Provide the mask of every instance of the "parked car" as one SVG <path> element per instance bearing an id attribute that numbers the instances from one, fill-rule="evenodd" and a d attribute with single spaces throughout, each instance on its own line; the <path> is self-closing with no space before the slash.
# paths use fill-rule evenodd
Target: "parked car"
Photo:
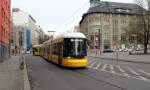
<path id="1" fill-rule="evenodd" d="M 111 49 L 105 49 L 104 48 L 103 53 L 110 53 L 114 51 Z"/>
<path id="2" fill-rule="evenodd" d="M 129 55 L 135 55 L 142 54 L 144 51 L 143 50 L 135 49 L 131 51 L 129 51 Z"/>
<path id="3" fill-rule="evenodd" d="M 31 51 L 26 51 L 26 54 L 31 54 Z"/>

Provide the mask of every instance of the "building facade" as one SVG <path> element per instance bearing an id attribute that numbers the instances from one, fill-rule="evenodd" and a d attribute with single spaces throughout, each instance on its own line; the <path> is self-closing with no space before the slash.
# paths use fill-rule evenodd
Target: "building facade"
<path id="1" fill-rule="evenodd" d="M 38 38 L 39 42 L 38 40 L 39 44 L 41 44 L 46 41 L 44 39 L 45 34 L 42 28 L 38 25 L 37 24 L 37 29 L 39 33 Z"/>
<path id="2" fill-rule="evenodd" d="M 79 26 L 74 26 L 74 30 L 72 31 L 76 32 L 79 32 Z"/>
<path id="3" fill-rule="evenodd" d="M 80 32 L 84 33 L 88 38 L 90 47 L 92 49 L 96 48 L 100 48 L 103 52 L 104 49 L 109 49 L 124 48 L 126 47 L 126 43 L 124 42 L 125 38 L 125 31 L 127 28 L 129 24 L 130 20 L 131 20 L 137 16 L 137 8 L 139 8 L 139 6 L 135 4 L 124 3 L 110 2 L 106 2 L 98 0 L 90 0 L 90 4 L 91 6 L 88 11 L 88 12 L 84 14 L 81 21 L 80 22 Z"/>
<path id="4" fill-rule="evenodd" d="M 12 36 L 13 36 L 12 40 L 13 44 L 12 45 L 14 46 L 11 46 L 16 48 L 14 49 L 18 48 L 16 49 L 20 50 L 22 49 L 26 51 L 30 50 L 31 46 L 35 44 L 38 44 L 38 40 L 37 35 L 38 34 L 36 26 L 36 22 L 33 18 L 32 16 L 27 13 L 23 11 L 18 8 L 14 8 L 12 11 L 12 13 L 13 23 L 14 27 L 12 32 L 14 32 Z"/>
<path id="5" fill-rule="evenodd" d="M 10 0 L 0 0 L 0 61 L 2 61 L 8 58 L 9 54 L 10 46 Z"/>

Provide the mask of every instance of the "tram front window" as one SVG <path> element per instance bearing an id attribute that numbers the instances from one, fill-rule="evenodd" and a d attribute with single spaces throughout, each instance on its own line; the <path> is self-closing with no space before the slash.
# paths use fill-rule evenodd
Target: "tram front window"
<path id="1" fill-rule="evenodd" d="M 37 48 L 33 48 L 34 53 L 35 52 L 38 52 L 38 49 Z"/>
<path id="2" fill-rule="evenodd" d="M 86 50 L 86 39 L 65 39 L 64 44 L 65 42 L 64 47 L 64 57 L 79 57 L 79 58 L 83 57 L 87 55 Z"/>

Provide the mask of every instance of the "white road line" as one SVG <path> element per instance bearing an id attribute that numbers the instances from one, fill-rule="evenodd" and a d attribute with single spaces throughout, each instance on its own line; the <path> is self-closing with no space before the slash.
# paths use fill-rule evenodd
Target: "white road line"
<path id="1" fill-rule="evenodd" d="M 98 69 L 100 67 L 101 63 L 100 63 L 93 69 Z"/>
<path id="2" fill-rule="evenodd" d="M 96 62 L 97 61 L 93 62 L 90 64 L 91 65 L 87 67 L 92 68 L 94 64 L 98 63 Z"/>
<path id="3" fill-rule="evenodd" d="M 120 66 L 116 66 L 120 71 L 124 73 L 125 72 Z"/>
<path id="4" fill-rule="evenodd" d="M 130 68 L 127 69 L 131 70 L 130 73 L 132 70 L 133 75 L 135 73 L 139 75 L 137 77 L 129 75 L 130 74 L 125 73 L 125 72 L 120 66 L 116 66 L 122 73 L 123 71 L 123 74 L 117 73 L 113 73 L 113 74 L 117 75 L 131 78 L 139 80 L 145 81 L 150 83 L 150 80 L 149 80 L 146 78 L 142 76 L 139 76 L 141 75 L 137 73 Z M 112 73 L 112 72 L 105 70 L 108 65 L 109 64 L 104 64 L 102 67 L 102 69 L 97 69 L 108 73 Z M 95 67 L 95 68 L 99 66 L 100 64 Z M 102 64 L 101 63 L 101 65 L 102 65 Z M 93 67 L 93 69 L 94 69 L 94 68 Z M 134 73 L 133 74 L 133 72 L 134 72 Z"/>
<path id="5" fill-rule="evenodd" d="M 114 68 L 114 66 L 109 64 L 110 68 L 112 73 L 115 73 Z"/>
<path id="6" fill-rule="evenodd" d="M 116 66 L 119 70 L 120 71 L 122 72 L 124 76 L 130 76 L 126 73 L 125 72 L 120 66 Z"/>
<path id="7" fill-rule="evenodd" d="M 149 81 L 149 80 L 142 76 L 139 75 L 141 74 L 139 74 L 130 68 L 128 67 L 126 68 L 132 73 L 138 76 L 141 80 L 148 81 Z"/>
<path id="8" fill-rule="evenodd" d="M 141 72 L 149 77 L 150 77 L 150 74 L 141 69 L 137 70 Z"/>
<path id="9" fill-rule="evenodd" d="M 139 74 L 130 68 L 128 67 L 126 68 L 132 73 L 138 76 L 141 75 Z"/>
<path id="10" fill-rule="evenodd" d="M 103 65 L 101 70 L 105 71 L 107 70 L 105 70 L 108 65 L 109 64 L 105 64 Z"/>

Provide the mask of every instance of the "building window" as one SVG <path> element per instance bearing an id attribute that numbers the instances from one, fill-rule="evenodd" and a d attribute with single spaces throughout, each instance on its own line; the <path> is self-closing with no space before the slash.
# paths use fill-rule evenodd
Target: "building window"
<path id="1" fill-rule="evenodd" d="M 110 31 L 110 25 L 104 25 L 103 28 L 103 30 L 107 32 L 108 31 Z"/>
<path id="2" fill-rule="evenodd" d="M 134 43 L 136 39 L 136 37 L 134 35 L 129 37 L 129 41 L 132 43 Z"/>
<path id="3" fill-rule="evenodd" d="M 126 20 L 121 20 L 121 24 L 126 24 Z"/>
<path id="4" fill-rule="evenodd" d="M 116 25 L 118 25 L 118 20 L 114 20 L 113 23 Z"/>
<path id="5" fill-rule="evenodd" d="M 109 18 L 107 17 L 105 18 L 104 19 L 104 24 L 109 24 Z"/>
<path id="6" fill-rule="evenodd" d="M 104 49 L 110 49 L 110 40 L 104 40 Z"/>
<path id="7" fill-rule="evenodd" d="M 118 35 L 113 35 L 113 41 L 118 41 Z"/>
<path id="8" fill-rule="evenodd" d="M 113 20 L 113 34 L 118 34 L 119 31 L 118 26 L 118 20 Z"/>
<path id="9" fill-rule="evenodd" d="M 127 12 L 127 13 L 131 12 L 131 9 L 119 8 L 117 8 L 116 11 L 119 12 Z"/>
<path id="10" fill-rule="evenodd" d="M 121 41 L 124 42 L 126 41 L 126 36 L 125 35 L 121 35 Z"/>

